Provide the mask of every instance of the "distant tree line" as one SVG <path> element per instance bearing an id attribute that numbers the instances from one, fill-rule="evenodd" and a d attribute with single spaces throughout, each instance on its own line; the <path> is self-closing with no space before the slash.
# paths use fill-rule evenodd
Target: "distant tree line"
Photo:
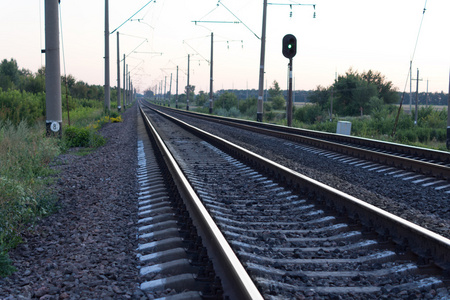
<path id="1" fill-rule="evenodd" d="M 24 119 L 31 125 L 37 120 L 42 119 L 45 115 L 46 110 L 45 83 L 45 67 L 40 68 L 35 74 L 27 69 L 20 69 L 15 59 L 3 59 L 0 63 L 0 121 L 8 120 L 17 125 Z M 67 111 L 68 107 L 73 110 L 78 107 L 101 108 L 104 100 L 104 87 L 99 85 L 90 85 L 82 81 L 78 81 L 71 75 L 67 75 L 67 101 L 66 98 L 66 76 L 61 76 L 62 107 L 63 111 Z M 111 101 L 117 101 L 117 88 L 111 88 Z"/>
<path id="2" fill-rule="evenodd" d="M 34 94 L 45 93 L 45 67 L 42 67 L 35 73 L 23 68 L 19 69 L 16 59 L 3 59 L 0 64 L 0 87 L 2 91 L 15 90 L 22 91 Z M 67 84 L 69 95 L 74 98 L 83 99 L 96 100 L 103 101 L 104 97 L 104 87 L 101 85 L 90 85 L 82 81 L 76 79 L 71 75 L 67 75 Z M 62 94 L 65 94 L 65 90 L 66 76 L 61 76 L 61 87 Z M 117 92 L 115 88 L 111 88 L 111 100 L 117 100 Z"/>

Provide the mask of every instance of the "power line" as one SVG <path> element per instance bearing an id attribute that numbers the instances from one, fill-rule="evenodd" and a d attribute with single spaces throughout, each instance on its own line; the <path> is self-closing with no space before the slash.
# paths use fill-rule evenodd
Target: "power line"
<path id="1" fill-rule="evenodd" d="M 210 63 L 210 61 L 208 60 L 199 53 L 199 52 L 186 42 L 186 40 L 184 40 L 183 43 L 190 47 L 193 51 L 195 51 L 196 54 L 203 58 L 206 62 Z"/>
<path id="2" fill-rule="evenodd" d="M 230 10 L 220 1 L 222 0 L 219 0 L 218 4 L 216 5 L 222 4 L 223 7 L 229 12 L 241 23 L 250 31 L 260 40 L 261 38 L 254 32 L 241 20 Z"/>
<path id="3" fill-rule="evenodd" d="M 414 49 L 412 57 L 410 61 L 410 66 L 406 80 L 403 93 L 402 94 L 398 111 L 391 136 L 393 137 L 395 135 L 399 117 L 401 111 L 404 98 L 408 81 L 411 75 L 412 77 L 411 70 L 411 66 L 415 56 L 415 54 L 417 47 L 422 26 L 426 10 L 427 0 L 425 0 L 422 16 L 418 32 Z"/>
<path id="4" fill-rule="evenodd" d="M 415 45 L 413 53 L 411 60 L 412 62 L 414 59 L 414 58 L 418 43 L 421 30 L 425 14 L 426 10 L 426 8 L 427 0 L 425 0 L 425 3 L 423 11 L 422 18 L 420 23 L 419 30 L 417 36 Z"/>
<path id="5" fill-rule="evenodd" d="M 137 14 L 141 11 L 152 2 L 154 1 L 152 0 L 151 0 L 140 9 L 135 13 L 119 26 L 110 33 L 111 34 L 112 34 L 116 31 L 126 23 L 130 20 Z"/>
<path id="6" fill-rule="evenodd" d="M 219 4 L 217 4 L 216 7 L 209 12 L 204 16 L 201 18 L 199 19 L 201 20 L 210 14 L 215 10 L 217 9 L 218 6 L 219 8 Z"/>

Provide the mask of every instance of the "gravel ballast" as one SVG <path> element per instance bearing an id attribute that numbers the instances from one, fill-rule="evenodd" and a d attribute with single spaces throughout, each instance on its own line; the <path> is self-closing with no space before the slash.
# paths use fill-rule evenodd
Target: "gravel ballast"
<path id="1" fill-rule="evenodd" d="M 33 229 L 23 235 L 24 242 L 10 252 L 10 257 L 17 270 L 14 274 L 7 278 L 0 279 L 0 299 L 139 299 L 142 294 L 138 289 L 138 271 L 135 250 L 137 246 L 136 234 L 137 206 L 137 185 L 135 173 L 137 162 L 136 152 L 137 142 L 136 122 L 137 110 L 135 105 L 122 114 L 123 122 L 106 124 L 99 132 L 107 139 L 107 144 L 84 156 L 76 155 L 77 150 L 73 149 L 67 153 L 60 155 L 54 163 L 54 168 L 60 171 L 54 188 L 59 197 L 59 210 L 54 214 L 38 222 Z"/>

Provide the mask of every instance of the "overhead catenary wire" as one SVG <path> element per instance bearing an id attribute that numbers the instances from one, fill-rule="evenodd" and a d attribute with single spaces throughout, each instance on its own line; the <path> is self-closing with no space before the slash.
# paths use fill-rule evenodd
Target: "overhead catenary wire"
<path id="1" fill-rule="evenodd" d="M 251 32 L 255 35 L 254 36 L 260 40 L 261 38 L 253 31 L 238 17 L 229 9 L 220 1 L 222 0 L 219 0 L 218 2 L 218 6 L 220 4 L 229 12 L 241 23 Z"/>
<path id="2" fill-rule="evenodd" d="M 130 52 L 124 57 L 126 58 L 130 55 L 135 52 L 136 49 L 140 47 L 140 46 L 146 42 L 148 42 L 148 40 L 146 39 L 142 42 Z M 123 61 L 123 60 L 124 59 L 120 60 Z"/>
<path id="3" fill-rule="evenodd" d="M 141 8 L 135 13 L 119 26 L 110 33 L 111 34 L 113 34 L 115 32 L 121 27 L 129 21 L 137 14 L 150 4 L 150 3 L 154 1 L 152 0 L 151 0 Z"/>

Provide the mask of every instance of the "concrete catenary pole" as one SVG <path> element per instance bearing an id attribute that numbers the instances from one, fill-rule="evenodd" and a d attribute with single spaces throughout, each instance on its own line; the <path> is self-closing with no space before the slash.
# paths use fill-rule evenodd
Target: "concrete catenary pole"
<path id="1" fill-rule="evenodd" d="M 449 74 L 449 84 L 448 101 L 448 105 L 447 110 L 448 114 L 447 119 L 447 140 L 446 145 L 448 150 L 449 149 L 450 151 L 450 71 Z"/>
<path id="2" fill-rule="evenodd" d="M 410 102 L 409 100 L 410 104 L 409 102 L 410 109 L 409 114 L 412 114 L 412 59 L 410 62 L 410 72 L 409 70 L 410 76 L 410 91 L 409 96 Z"/>
<path id="3" fill-rule="evenodd" d="M 186 91 L 187 101 L 186 110 L 189 110 L 189 96 L 190 92 L 189 77 L 190 71 L 189 73 L 190 69 L 190 56 L 188 53 L 188 61 L 187 78 L 187 82 Z"/>
<path id="4" fill-rule="evenodd" d="M 259 83 L 259 88 L 257 104 L 257 120 L 258 122 L 262 122 L 263 118 L 263 105 L 264 83 L 264 71 L 265 53 L 266 31 L 267 8 L 267 0 L 264 0 L 263 7 L 263 20 L 262 25 L 261 48 L 260 62 Z"/>
<path id="5" fill-rule="evenodd" d="M 186 110 L 189 110 L 189 93 L 191 89 L 191 87 L 189 85 L 189 64 L 191 57 L 188 53 L 188 83 L 186 87 Z"/>
<path id="6" fill-rule="evenodd" d="M 417 79 L 416 86 L 416 95 L 415 112 L 415 119 L 414 124 L 417 125 L 418 115 L 418 96 L 419 80 L 419 70 L 417 67 L 417 76 L 416 81 Z"/>
<path id="7" fill-rule="evenodd" d="M 124 53 L 123 58 L 123 90 L 124 88 L 123 95 L 123 105 L 125 111 L 126 109 L 126 57 Z"/>
<path id="8" fill-rule="evenodd" d="M 176 80 L 176 94 L 175 101 L 176 107 L 178 110 L 178 72 L 179 68 L 177 65 Z"/>
<path id="9" fill-rule="evenodd" d="M 60 58 L 59 37 L 59 33 L 58 0 L 45 0 L 45 36 L 46 72 L 45 80 L 46 86 L 46 128 L 47 136 L 62 136 L 62 115 L 61 92 Z"/>
<path id="10" fill-rule="evenodd" d="M 211 32 L 211 50 L 210 69 L 210 89 L 209 106 L 209 113 L 212 114 L 213 110 L 213 32 Z"/>
<path id="11" fill-rule="evenodd" d="M 120 73 L 120 57 L 119 38 L 119 32 L 117 32 L 117 100 L 118 110 L 120 113 L 121 109 L 121 91 L 120 80 L 121 82 Z"/>
<path id="12" fill-rule="evenodd" d="M 167 76 L 165 76 L 164 85 L 164 106 L 165 106 L 167 101 L 166 97 L 167 95 L 166 91 L 167 81 Z"/>
<path id="13" fill-rule="evenodd" d="M 170 107 L 171 98 L 172 92 L 172 74 L 171 72 L 170 78 L 169 97 L 168 106 Z"/>
<path id="14" fill-rule="evenodd" d="M 125 90 L 124 93 L 126 96 L 126 101 L 124 101 L 124 107 L 126 107 L 129 101 L 129 92 L 128 94 L 129 88 L 129 83 L 128 64 L 126 64 L 126 71 L 125 75 L 126 79 L 126 85 L 124 87 Z"/>
<path id="15" fill-rule="evenodd" d="M 108 0 L 105 0 L 105 80 L 104 91 L 105 97 L 104 102 L 105 110 L 109 112 L 110 108 L 110 67 L 109 46 L 109 9 Z"/>

